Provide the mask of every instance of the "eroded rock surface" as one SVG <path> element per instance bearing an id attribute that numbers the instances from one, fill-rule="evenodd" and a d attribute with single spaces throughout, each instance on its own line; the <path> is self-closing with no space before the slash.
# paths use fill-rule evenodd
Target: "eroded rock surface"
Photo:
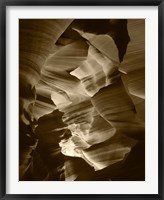
<path id="1" fill-rule="evenodd" d="M 138 20 L 134 19 L 128 20 L 115 19 L 87 20 L 67 20 L 63 19 L 41 20 L 33 20 L 21 19 L 20 24 L 19 73 L 20 81 L 20 148 L 19 152 L 20 156 L 20 180 L 42 180 L 46 181 L 53 180 L 63 181 L 67 180 L 76 181 L 85 180 L 89 181 L 94 180 L 145 180 L 145 175 L 144 152 L 145 148 L 144 143 L 145 134 L 144 123 L 144 69 L 145 65 L 144 32 L 145 25 L 143 20 Z M 142 156 L 138 155 L 142 152 Z"/>

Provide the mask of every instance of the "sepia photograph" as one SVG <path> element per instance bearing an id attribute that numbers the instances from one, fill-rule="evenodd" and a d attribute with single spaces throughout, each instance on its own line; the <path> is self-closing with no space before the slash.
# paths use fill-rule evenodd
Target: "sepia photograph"
<path id="1" fill-rule="evenodd" d="M 19 19 L 19 181 L 145 181 L 145 19 L 98 19 L 46 19 Z"/>

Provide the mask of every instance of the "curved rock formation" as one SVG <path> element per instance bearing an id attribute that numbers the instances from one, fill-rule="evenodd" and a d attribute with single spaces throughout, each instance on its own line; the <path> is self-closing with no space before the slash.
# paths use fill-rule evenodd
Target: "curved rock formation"
<path id="1" fill-rule="evenodd" d="M 20 134 L 20 180 L 42 180 L 46 181 L 51 180 L 77 180 L 119 180 L 116 174 L 120 174 L 120 180 L 140 180 L 144 180 L 144 159 L 136 162 L 141 162 L 138 168 L 133 167 L 138 164 L 130 159 L 140 144 L 140 141 L 144 141 L 144 25 L 144 20 L 126 20 L 117 19 L 67 20 L 63 19 L 53 20 L 28 20 L 22 19 L 20 22 Z M 133 169 L 130 175 L 128 173 L 128 167 Z M 144 142 L 142 142 L 142 149 L 144 155 Z M 38 164 L 42 166 L 39 171 L 37 169 Z M 135 175 L 133 179 L 133 172 Z"/>

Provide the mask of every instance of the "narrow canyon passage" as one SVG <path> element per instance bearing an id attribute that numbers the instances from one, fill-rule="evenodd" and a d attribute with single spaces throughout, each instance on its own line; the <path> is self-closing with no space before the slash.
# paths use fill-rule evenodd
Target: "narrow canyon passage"
<path id="1" fill-rule="evenodd" d="M 144 93 L 145 87 L 145 20 L 139 19 L 20 19 L 19 24 L 19 180 L 26 181 L 145 181 L 145 97 Z"/>

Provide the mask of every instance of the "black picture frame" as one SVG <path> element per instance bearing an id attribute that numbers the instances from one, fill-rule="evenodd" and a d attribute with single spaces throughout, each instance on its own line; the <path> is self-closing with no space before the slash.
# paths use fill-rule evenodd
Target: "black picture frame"
<path id="1" fill-rule="evenodd" d="M 164 175 L 163 170 L 164 166 L 163 162 L 164 154 L 164 150 L 163 146 L 164 142 L 163 131 L 164 133 L 163 119 L 164 109 L 163 105 L 164 99 L 164 94 L 163 90 L 164 80 L 163 76 L 164 76 L 164 41 L 163 37 L 164 33 L 164 0 L 99 0 L 77 0 L 79 1 L 73 0 L 0 0 L 0 45 L 1 43 L 0 60 L 1 64 L 0 65 L 0 198 L 3 199 L 53 199 L 89 199 L 128 199 L 132 200 L 137 199 L 153 199 L 151 200 L 160 199 L 160 200 L 164 199 L 164 184 L 163 186 L 164 179 Z M 6 84 L 6 34 L 6 6 L 158 6 L 158 14 L 159 18 L 158 23 L 159 27 L 158 32 L 159 36 L 158 45 L 159 51 L 158 56 L 159 60 L 158 67 L 158 78 L 159 105 L 158 114 L 159 112 L 158 128 L 159 126 L 158 137 L 158 148 L 159 172 L 158 176 L 159 180 L 159 189 L 158 194 L 106 194 L 108 195 L 101 194 L 97 195 L 93 194 L 80 194 L 76 195 L 64 194 L 43 195 L 39 194 L 24 195 L 16 194 L 6 194 L 6 130 L 6 89 L 7 91 Z"/>

